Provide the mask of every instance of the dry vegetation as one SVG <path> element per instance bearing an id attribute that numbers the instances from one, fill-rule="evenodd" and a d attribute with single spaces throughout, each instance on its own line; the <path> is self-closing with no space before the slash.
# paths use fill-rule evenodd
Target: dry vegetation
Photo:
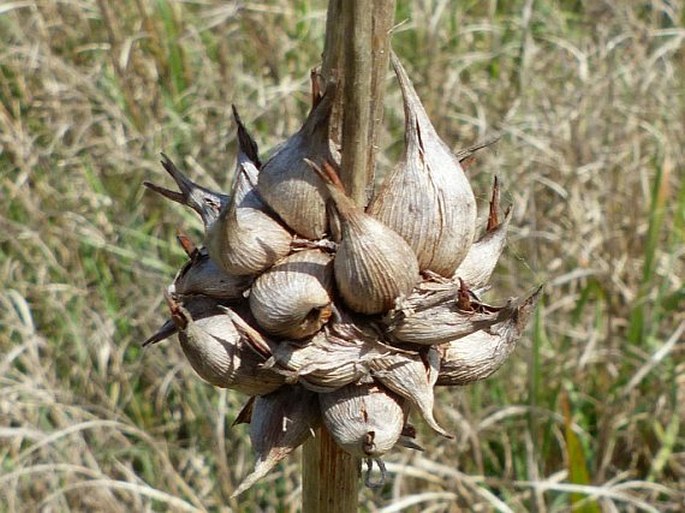
<path id="1" fill-rule="evenodd" d="M 0 5 L 0 512 L 297 511 L 300 497 L 298 460 L 296 456 L 238 503 L 227 498 L 252 464 L 244 426 L 230 429 L 243 397 L 203 385 L 186 364 L 174 340 L 145 351 L 139 345 L 165 318 L 161 292 L 184 259 L 173 238 L 178 225 L 198 235 L 201 224 L 192 214 L 142 190 L 143 179 L 169 183 L 157 159 L 163 149 L 201 183 L 226 187 L 233 165 L 235 141 L 229 106 L 234 101 L 265 151 L 295 130 L 307 109 L 309 70 L 320 57 L 325 12 L 324 1 L 223 2 L 14 0 Z M 685 288 L 685 153 L 685 11 L 679 2 L 666 0 L 611 2 L 528 0 L 477 2 L 399 1 L 395 44 L 442 135 L 458 149 L 498 130 L 503 139 L 470 169 L 483 207 L 492 175 L 499 174 L 515 212 L 510 246 L 500 266 L 493 291 L 518 295 L 546 281 L 546 298 L 513 359 L 494 379 L 459 392 L 440 392 L 438 418 L 458 435 L 456 442 L 439 439 L 422 429 L 425 454 L 398 450 L 387 458 L 391 479 L 382 491 L 363 491 L 362 511 L 584 511 L 681 511 L 685 506 Z M 385 169 L 400 150 L 402 120 L 400 94 L 393 82 L 388 98 Z"/>

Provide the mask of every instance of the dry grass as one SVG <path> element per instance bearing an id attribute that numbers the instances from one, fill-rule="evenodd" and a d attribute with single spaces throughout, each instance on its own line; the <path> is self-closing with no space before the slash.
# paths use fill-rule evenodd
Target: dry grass
<path id="1" fill-rule="evenodd" d="M 161 291 L 183 259 L 172 238 L 178 225 L 200 232 L 194 216 L 142 191 L 142 180 L 166 181 L 157 156 L 163 149 L 203 183 L 226 186 L 234 155 L 234 130 L 228 107 L 234 101 L 266 150 L 297 129 L 308 103 L 308 72 L 321 54 L 324 2 L 196 2 L 20 0 L 0 3 L 0 321 L 0 512 L 59 511 L 296 511 L 300 492 L 296 457 L 238 503 L 227 498 L 252 463 L 244 427 L 229 428 L 243 398 L 205 386 L 193 375 L 174 342 L 143 352 L 139 344 L 164 319 Z M 438 416 L 458 435 L 455 442 L 437 439 L 422 429 L 425 454 L 398 451 L 387 458 L 392 480 L 381 492 L 363 491 L 364 511 L 681 511 L 685 506 L 685 349 L 685 258 L 685 129 L 685 12 L 678 1 L 591 2 L 539 0 L 467 2 L 399 2 L 395 43 L 440 132 L 458 148 L 496 130 L 504 138 L 471 169 L 478 199 L 485 200 L 492 174 L 500 175 L 515 211 L 510 247 L 499 269 L 492 298 L 521 293 L 544 280 L 548 293 L 530 332 L 511 361 L 494 379 L 462 391 L 440 391 Z M 402 118 L 398 92 L 393 84 L 388 100 L 385 168 L 398 153 Z"/>

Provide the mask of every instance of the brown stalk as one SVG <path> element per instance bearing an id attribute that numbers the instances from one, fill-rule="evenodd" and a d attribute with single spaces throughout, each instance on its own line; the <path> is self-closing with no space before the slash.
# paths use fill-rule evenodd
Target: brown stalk
<path id="1" fill-rule="evenodd" d="M 368 199 L 367 191 L 373 182 L 378 131 L 381 118 L 385 83 L 384 79 L 387 71 L 390 28 L 393 24 L 395 0 L 378 0 L 374 2 L 367 0 L 330 0 L 328 12 L 322 74 L 327 81 L 335 74 L 345 107 L 340 109 L 340 95 L 334 104 L 330 135 L 337 144 L 339 116 L 344 114 L 342 121 L 342 180 L 352 200 L 363 209 Z M 303 457 L 303 513 L 320 513 L 332 511 L 351 513 L 357 511 L 360 470 L 360 460 L 342 451 L 335 443 L 325 428 L 320 428 L 315 437 L 304 444 Z M 345 31 L 344 45 L 341 26 Z"/>

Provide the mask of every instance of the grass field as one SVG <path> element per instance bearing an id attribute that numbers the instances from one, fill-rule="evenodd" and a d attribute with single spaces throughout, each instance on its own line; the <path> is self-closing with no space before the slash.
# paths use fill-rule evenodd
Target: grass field
<path id="1" fill-rule="evenodd" d="M 161 293 L 185 258 L 173 238 L 179 225 L 199 239 L 202 226 L 194 214 L 143 190 L 142 180 L 170 184 L 158 160 L 163 150 L 201 184 L 227 188 L 237 148 L 229 104 L 235 103 L 265 152 L 297 129 L 309 105 L 309 70 L 320 61 L 325 17 L 325 1 L 263 2 L 139 0 L 17 0 L 0 2 L 0 504 L 1 512 L 297 511 L 301 492 L 297 454 L 237 502 L 228 497 L 253 464 L 245 426 L 230 428 L 244 397 L 204 385 L 186 363 L 175 339 L 144 351 L 139 344 L 167 318 Z M 584 2 L 579 0 L 401 1 L 393 41 L 442 137 L 457 150 L 497 131 L 503 138 L 468 170 L 481 207 L 485 209 L 492 176 L 498 174 L 514 211 L 510 239 L 488 297 L 494 302 L 546 283 L 544 300 L 512 359 L 494 378 L 472 387 L 438 392 L 437 418 L 457 436 L 455 441 L 441 440 L 419 425 L 424 454 L 398 449 L 386 458 L 391 478 L 381 491 L 362 490 L 361 511 L 672 512 L 685 510 L 685 8 L 677 1 Z M 403 117 L 398 87 L 390 79 L 380 171 L 388 168 L 400 153 Z"/>

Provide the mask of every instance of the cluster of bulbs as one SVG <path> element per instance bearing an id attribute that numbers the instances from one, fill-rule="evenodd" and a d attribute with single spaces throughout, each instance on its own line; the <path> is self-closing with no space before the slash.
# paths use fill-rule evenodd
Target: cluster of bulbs
<path id="1" fill-rule="evenodd" d="M 183 352 L 198 375 L 211 385 L 233 389 L 250 396 L 236 422 L 248 422 L 257 466 L 236 491 L 236 495 L 247 489 L 324 424 L 342 450 L 382 465 L 381 456 L 398 444 L 420 450 L 408 413 L 415 410 L 437 434 L 452 437 L 434 418 L 434 386 L 462 386 L 492 375 L 507 359 L 526 325 L 540 292 L 493 307 L 480 300 L 505 245 L 510 209 L 501 217 L 497 179 L 494 183 L 487 225 L 478 237 L 476 200 L 463 168 L 482 144 L 454 154 L 435 131 L 399 59 L 393 53 L 391 61 L 402 92 L 405 116 L 405 148 L 402 158 L 386 176 L 367 208 L 358 207 L 346 194 L 338 175 L 339 153 L 330 139 L 329 128 L 336 87 L 332 81 L 322 88 L 313 77 L 313 106 L 302 127 L 262 164 L 256 145 L 234 108 L 240 146 L 231 194 L 209 190 L 191 181 L 164 155 L 162 164 L 178 185 L 180 193 L 146 182 L 147 187 L 201 214 L 206 236 L 198 248 L 184 235 L 178 237 L 189 258 L 165 293 L 172 317 L 144 344 L 156 343 L 177 333 Z"/>

